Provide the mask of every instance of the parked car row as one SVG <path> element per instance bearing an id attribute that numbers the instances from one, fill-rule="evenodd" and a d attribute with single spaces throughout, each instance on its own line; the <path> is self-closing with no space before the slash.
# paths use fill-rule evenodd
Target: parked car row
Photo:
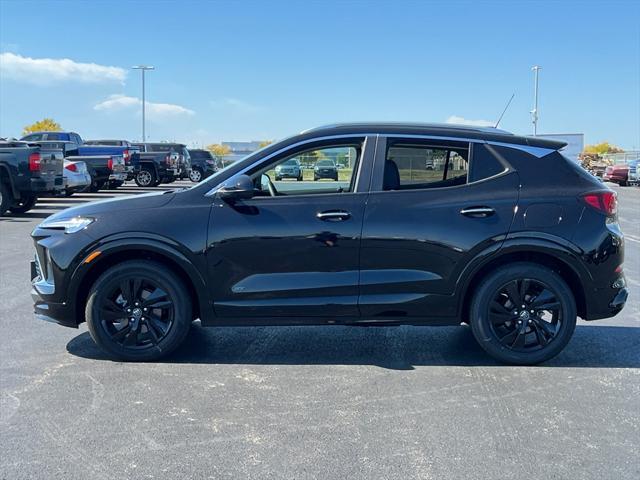
<path id="1" fill-rule="evenodd" d="M 178 179 L 188 178 L 196 183 L 216 172 L 220 168 L 211 153 L 205 150 L 188 150 L 183 143 L 132 143 L 126 140 L 110 139 L 84 141 L 80 135 L 74 132 L 35 132 L 25 136 L 20 140 L 0 140 L 0 172 L 1 198 L 0 216 L 8 211 L 14 213 L 24 213 L 33 207 L 39 196 L 69 196 L 82 191 L 96 192 L 102 189 L 117 189 L 127 180 L 133 180 L 140 187 L 155 187 L 162 183 L 171 183 Z"/>

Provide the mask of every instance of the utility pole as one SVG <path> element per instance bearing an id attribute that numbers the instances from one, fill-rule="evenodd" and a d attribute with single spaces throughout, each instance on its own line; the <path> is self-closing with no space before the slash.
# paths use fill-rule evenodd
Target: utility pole
<path id="1" fill-rule="evenodd" d="M 142 142 L 144 143 L 146 140 L 145 119 L 146 113 L 146 108 L 145 85 L 145 71 L 150 70 L 155 70 L 155 66 L 139 65 L 137 66 L 133 66 L 132 69 L 140 70 L 142 75 L 141 74 L 142 82 Z"/>
<path id="2" fill-rule="evenodd" d="M 537 135 L 538 110 L 538 89 L 539 71 L 542 67 L 535 65 L 532 69 L 534 72 L 535 77 L 534 84 L 534 109 L 530 112 L 532 115 L 533 128 L 533 132 L 534 136 Z"/>

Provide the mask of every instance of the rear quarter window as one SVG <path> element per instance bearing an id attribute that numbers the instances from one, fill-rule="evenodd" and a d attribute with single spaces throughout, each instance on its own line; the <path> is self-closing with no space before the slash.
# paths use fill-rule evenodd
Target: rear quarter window
<path id="1" fill-rule="evenodd" d="M 484 144 L 474 144 L 472 152 L 472 160 L 470 165 L 469 180 L 471 182 L 477 181 L 497 175 L 506 170 L 506 166 L 501 163 L 499 159 L 494 156 Z"/>

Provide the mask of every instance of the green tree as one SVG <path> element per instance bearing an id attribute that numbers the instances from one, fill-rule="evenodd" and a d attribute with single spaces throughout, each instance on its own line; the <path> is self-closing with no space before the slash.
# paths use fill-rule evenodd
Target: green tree
<path id="1" fill-rule="evenodd" d="M 37 121 L 30 125 L 25 126 L 23 129 L 23 136 L 33 132 L 46 131 L 62 131 L 62 126 L 51 118 L 44 118 L 43 120 Z"/>

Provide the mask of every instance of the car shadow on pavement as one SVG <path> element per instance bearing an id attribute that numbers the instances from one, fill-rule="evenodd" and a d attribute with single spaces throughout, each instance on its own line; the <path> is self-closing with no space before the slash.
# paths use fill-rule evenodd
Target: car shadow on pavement
<path id="1" fill-rule="evenodd" d="M 389 369 L 410 370 L 417 366 L 503 366 L 485 353 L 475 341 L 469 327 L 341 327 L 337 326 L 303 327 L 230 327 L 204 328 L 195 323 L 183 345 L 176 351 L 157 363 L 299 365 L 374 365 Z M 555 358 L 541 365 L 547 367 L 637 368 L 640 364 L 640 328 L 627 327 L 579 325 L 568 347 Z M 68 352 L 75 356 L 97 360 L 110 360 L 95 344 L 87 333 L 82 333 L 71 340 L 67 346 Z"/>

